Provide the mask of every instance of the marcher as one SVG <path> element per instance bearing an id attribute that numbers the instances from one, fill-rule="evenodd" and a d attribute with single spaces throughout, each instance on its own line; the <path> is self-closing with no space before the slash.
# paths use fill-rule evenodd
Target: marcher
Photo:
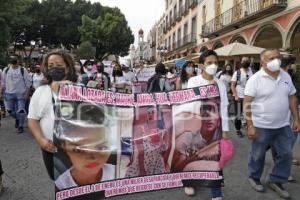
<path id="1" fill-rule="evenodd" d="M 234 72 L 231 82 L 231 88 L 232 92 L 235 102 L 235 110 L 236 114 L 235 119 L 235 127 L 238 136 L 242 137 L 244 136 L 241 130 L 242 126 L 243 114 L 243 106 L 244 92 L 246 84 L 249 79 L 253 74 L 251 69 L 250 66 L 251 65 L 250 60 L 248 57 L 243 57 L 241 61 L 241 68 Z"/>
<path id="2" fill-rule="evenodd" d="M 202 74 L 191 78 L 188 82 L 188 88 L 198 87 L 200 86 L 212 84 L 217 84 L 219 88 L 221 101 L 220 109 L 221 111 L 222 135 L 223 139 L 228 137 L 229 126 L 228 121 L 228 101 L 226 87 L 222 82 L 215 77 L 218 67 L 218 56 L 216 52 L 212 50 L 207 50 L 200 55 L 199 62 L 202 67 Z M 223 195 L 222 196 L 222 191 L 220 187 L 216 188 L 211 188 L 212 198 L 214 200 L 221 200 Z M 189 187 L 189 185 L 185 185 L 185 193 L 188 195 L 193 195 L 195 194 L 195 190 L 193 187 Z"/>
<path id="3" fill-rule="evenodd" d="M 26 101 L 29 97 L 29 92 L 31 84 L 31 78 L 27 70 L 19 65 L 19 60 L 17 56 L 12 56 L 10 64 L 7 68 L 5 68 L 3 72 L 2 87 L 0 93 L 0 99 L 3 90 L 8 112 L 15 120 L 15 128 L 18 128 L 18 133 L 24 133 L 24 128 L 26 116 L 26 112 L 25 105 Z"/>
<path id="4" fill-rule="evenodd" d="M 53 153 L 57 150 L 53 142 L 54 120 L 55 119 L 54 112 L 55 104 L 57 97 L 58 91 L 60 84 L 67 83 L 76 83 L 77 78 L 74 66 L 74 61 L 70 54 L 62 50 L 56 50 L 47 54 L 43 62 L 43 66 L 45 79 L 42 86 L 39 87 L 35 92 L 32 97 L 29 108 L 28 121 L 28 126 L 32 134 L 35 138 L 42 150 L 43 159 L 49 175 L 52 180 L 54 179 Z"/>
<path id="5" fill-rule="evenodd" d="M 176 85 L 176 90 L 186 89 L 188 84 L 188 80 L 192 77 L 196 76 L 197 75 L 194 67 L 192 66 L 191 66 L 190 62 L 186 62 L 183 66 L 181 70 L 180 77 L 177 78 Z"/>
<path id="6" fill-rule="evenodd" d="M 81 60 L 75 60 L 74 65 L 76 72 L 77 78 L 78 76 L 77 84 L 83 84 L 83 75 L 85 74 L 83 66 L 81 62 L 79 61 Z"/>
<path id="7" fill-rule="evenodd" d="M 148 80 L 147 85 L 147 92 L 151 93 L 156 92 L 165 92 L 170 91 L 174 89 L 171 85 L 169 81 L 166 77 L 167 70 L 166 69 L 165 65 L 161 63 L 158 63 L 155 68 L 155 74 Z"/>
<path id="8" fill-rule="evenodd" d="M 44 78 L 44 76 L 42 72 L 41 67 L 39 64 L 36 64 L 34 70 L 35 68 L 34 72 L 35 71 L 33 75 L 32 76 L 32 86 L 35 91 L 39 86 L 40 86 L 42 81 Z"/>
<path id="9" fill-rule="evenodd" d="M 290 174 L 292 159 L 292 152 L 291 145 L 293 137 L 293 133 L 290 124 L 290 113 L 292 113 L 293 121 L 293 131 L 300 132 L 300 125 L 297 99 L 295 95 L 296 91 L 289 74 L 280 69 L 280 52 L 276 49 L 269 49 L 261 52 L 261 61 L 262 69 L 251 77 L 247 83 L 245 91 L 244 108 L 247 120 L 248 138 L 252 140 L 251 149 L 248 165 L 248 180 L 253 189 L 259 192 L 264 192 L 264 187 L 260 181 L 264 167 L 266 150 L 270 147 L 276 152 L 277 156 L 273 158 L 274 162 L 274 166 L 269 178 L 268 184 L 270 188 L 277 192 L 279 196 L 285 199 L 290 199 L 290 194 L 284 189 L 283 184 L 287 182 Z"/>
<path id="10" fill-rule="evenodd" d="M 232 86 L 230 85 L 233 73 L 232 66 L 230 64 L 226 64 L 218 77 L 224 84 L 226 86 L 227 92 L 228 93 L 232 92 L 231 91 L 230 87 Z"/>
<path id="11" fill-rule="evenodd" d="M 124 75 L 123 77 L 123 73 L 121 67 L 119 63 L 115 62 L 115 63 L 112 74 L 111 82 L 112 90 L 115 92 L 124 92 L 125 90 L 126 81 Z"/>

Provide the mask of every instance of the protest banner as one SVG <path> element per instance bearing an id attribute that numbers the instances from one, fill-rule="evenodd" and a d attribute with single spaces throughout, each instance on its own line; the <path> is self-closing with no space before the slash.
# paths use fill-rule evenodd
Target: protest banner
<path id="1" fill-rule="evenodd" d="M 97 199 L 134 193 L 182 187 L 184 183 L 189 182 L 200 186 L 219 187 L 223 184 L 223 177 L 219 166 L 220 154 L 219 142 L 221 137 L 220 97 L 217 85 L 210 85 L 184 90 L 161 93 L 122 94 L 74 85 L 63 85 L 60 89 L 57 103 L 55 107 L 56 113 L 54 141 L 58 149 L 54 159 L 56 196 L 56 200 L 71 199 Z"/>
<path id="2" fill-rule="evenodd" d="M 155 67 L 144 67 L 142 68 L 136 69 L 135 74 L 136 72 L 136 77 L 139 82 L 147 82 L 155 73 Z"/>

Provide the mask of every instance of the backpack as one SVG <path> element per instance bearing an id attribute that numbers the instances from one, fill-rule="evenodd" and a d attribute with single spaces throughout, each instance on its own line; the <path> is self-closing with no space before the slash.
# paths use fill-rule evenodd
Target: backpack
<path id="1" fill-rule="evenodd" d="M 24 77 L 24 67 L 21 67 L 21 72 L 23 79 Z M 10 67 L 6 67 L 8 68 L 5 68 L 4 73 L 7 74 L 8 70 L 9 72 Z"/>
<path id="2" fill-rule="evenodd" d="M 24 67 L 20 67 L 22 68 L 19 70 L 21 70 L 21 74 L 25 85 L 26 87 L 26 82 L 24 76 L 24 71 L 25 71 Z M 10 67 L 6 67 L 3 72 L 4 72 L 5 75 L 5 77 L 10 69 Z"/>
<path id="3" fill-rule="evenodd" d="M 163 78 L 161 75 L 155 75 L 149 79 L 147 83 L 147 91 L 148 93 L 163 92 L 165 91 L 165 83 L 164 85 L 162 90 L 161 91 L 160 84 L 160 79 Z M 166 81 L 166 78 L 163 79 Z"/>

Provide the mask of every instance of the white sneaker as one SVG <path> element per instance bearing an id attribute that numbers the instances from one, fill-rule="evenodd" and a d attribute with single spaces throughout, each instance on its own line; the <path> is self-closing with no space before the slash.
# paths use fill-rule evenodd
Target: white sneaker
<path id="1" fill-rule="evenodd" d="M 185 187 L 184 190 L 186 195 L 189 196 L 194 196 L 195 194 L 195 189 L 192 187 Z"/>

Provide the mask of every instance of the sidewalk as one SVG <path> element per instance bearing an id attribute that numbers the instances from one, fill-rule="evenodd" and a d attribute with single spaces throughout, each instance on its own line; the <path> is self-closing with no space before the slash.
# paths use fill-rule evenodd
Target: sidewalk
<path id="1" fill-rule="evenodd" d="M 28 133 L 18 135 L 14 126 L 14 122 L 9 118 L 2 119 L 2 127 L 0 127 L 0 156 L 3 166 L 5 172 L 4 177 L 4 192 L 0 196 L 0 200 L 54 200 L 54 186 L 48 177 L 42 159 L 40 150 L 32 136 Z M 229 200 L 240 200 L 244 199 L 251 200 L 275 200 L 280 199 L 274 192 L 267 188 L 266 193 L 261 194 L 256 192 L 251 189 L 247 181 L 247 165 L 248 153 L 250 146 L 250 142 L 246 137 L 242 139 L 232 134 L 236 150 L 236 156 L 226 168 L 224 172 L 225 180 L 224 199 Z M 113 200 L 151 200 L 155 199 L 164 200 L 180 200 L 189 199 L 206 200 L 210 198 L 209 189 L 199 189 L 196 196 L 191 198 L 186 196 L 182 189 L 169 190 L 129 195 L 111 198 Z M 291 194 L 294 199 L 299 199 L 300 183 L 300 167 L 293 167 L 293 175 L 298 182 L 286 184 L 286 188 Z M 273 162 L 268 152 L 263 179 L 271 172 Z M 300 159 L 300 146 L 298 143 L 296 151 L 296 158 Z"/>

